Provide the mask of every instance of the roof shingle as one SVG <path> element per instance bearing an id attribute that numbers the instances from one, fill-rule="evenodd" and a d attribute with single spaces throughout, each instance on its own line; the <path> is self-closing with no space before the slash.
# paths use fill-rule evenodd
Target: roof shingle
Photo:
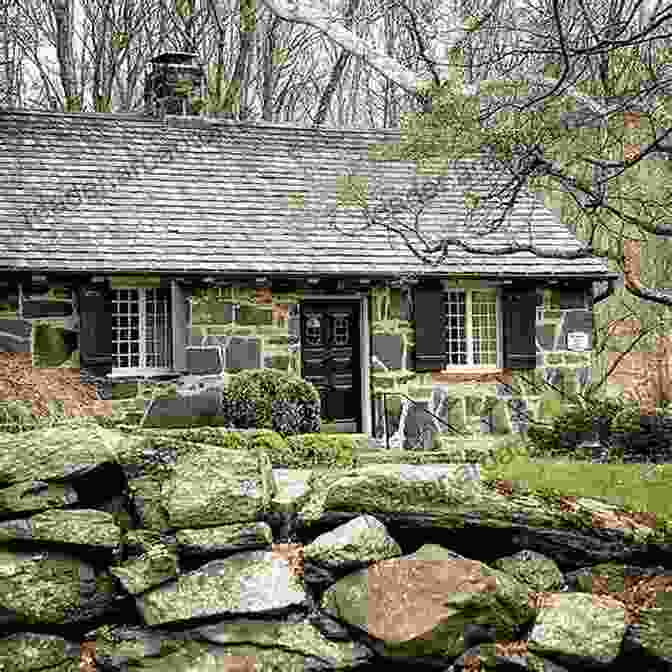
<path id="1" fill-rule="evenodd" d="M 568 260 L 539 258 L 529 253 L 500 256 L 469 254 L 455 247 L 439 267 L 425 265 L 410 252 L 399 235 L 392 235 L 380 225 L 365 227 L 360 208 L 337 206 L 337 194 L 344 175 L 364 177 L 372 207 L 378 195 L 400 194 L 412 184 L 421 185 L 429 178 L 414 163 L 373 159 L 369 150 L 378 143 L 398 142 L 398 132 L 318 129 L 185 118 L 155 119 L 151 117 L 0 111 L 0 193 L 0 269 L 43 271 L 148 272 L 184 273 L 394 276 L 402 272 L 422 275 L 599 277 L 614 276 L 599 258 Z M 487 193 L 499 178 L 484 161 L 459 161 L 444 175 L 441 193 L 422 214 L 417 230 L 408 214 L 402 220 L 413 237 L 418 233 L 435 242 L 446 231 L 490 246 L 528 240 L 531 231 L 537 246 L 571 250 L 580 244 L 554 214 L 531 195 L 523 195 L 501 229 L 485 238 L 477 238 L 498 204 L 478 208 L 468 221 L 464 192 Z"/>

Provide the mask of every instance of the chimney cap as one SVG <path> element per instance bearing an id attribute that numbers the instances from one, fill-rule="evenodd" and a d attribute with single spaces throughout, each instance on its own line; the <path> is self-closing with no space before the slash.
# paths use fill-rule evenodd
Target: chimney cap
<path id="1" fill-rule="evenodd" d="M 196 53 L 190 52 L 175 51 L 171 52 L 165 52 L 151 59 L 151 63 L 163 63 L 184 64 L 189 63 L 198 56 Z"/>

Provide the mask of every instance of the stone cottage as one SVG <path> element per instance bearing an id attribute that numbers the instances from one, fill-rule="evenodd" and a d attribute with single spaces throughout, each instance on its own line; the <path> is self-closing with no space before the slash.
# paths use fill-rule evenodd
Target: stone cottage
<path id="1" fill-rule="evenodd" d="M 447 232 L 473 244 L 499 245 L 532 240 L 543 249 L 572 250 L 581 245 L 536 196 L 525 192 L 511 210 L 494 200 L 480 200 L 506 179 L 483 158 L 430 167 L 384 158 L 379 150 L 399 141 L 399 132 L 308 128 L 204 118 L 189 101 L 176 95 L 176 82 L 191 78 L 196 89 L 202 84 L 200 71 L 184 53 L 157 57 L 147 85 L 147 109 L 143 115 L 77 114 L 0 110 L 0 248 L 0 349 L 25 352 L 42 342 L 59 344 L 47 365 L 58 365 L 77 353 L 84 379 L 115 381 L 229 373 L 252 368 L 274 368 L 293 372 L 314 383 L 321 394 L 323 419 L 342 431 L 367 433 L 409 448 L 435 432 L 507 432 L 525 429 L 527 414 L 544 414 L 557 403 L 557 393 L 542 392 L 537 385 L 542 379 L 567 392 L 581 389 L 590 379 L 593 304 L 616 277 L 599 259 L 538 258 L 529 253 L 502 255 L 473 254 L 449 245 L 440 265 L 426 264 L 411 251 L 436 242 Z M 502 215 L 500 227 L 483 238 L 494 215 Z"/>

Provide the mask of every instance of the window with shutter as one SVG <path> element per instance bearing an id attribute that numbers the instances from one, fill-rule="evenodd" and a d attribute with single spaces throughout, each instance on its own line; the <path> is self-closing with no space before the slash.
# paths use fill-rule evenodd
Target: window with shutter
<path id="1" fill-rule="evenodd" d="M 537 304 L 535 288 L 502 288 L 501 294 L 494 288 L 471 289 L 451 288 L 445 290 L 437 285 L 431 288 L 423 287 L 415 290 L 416 357 L 416 371 L 448 371 L 453 367 L 503 367 L 517 369 L 534 368 L 536 364 L 536 316 Z"/>

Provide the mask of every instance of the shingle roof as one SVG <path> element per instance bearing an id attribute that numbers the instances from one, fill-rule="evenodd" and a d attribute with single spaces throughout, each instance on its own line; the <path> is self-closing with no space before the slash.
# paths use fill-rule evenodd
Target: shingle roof
<path id="1" fill-rule="evenodd" d="M 376 224 L 353 237 L 338 231 L 334 224 L 352 231 L 363 226 L 360 210 L 336 205 L 337 187 L 344 174 L 366 175 L 370 199 L 381 187 L 387 194 L 427 180 L 414 163 L 371 160 L 369 147 L 398 140 L 395 132 L 297 128 L 288 126 L 186 118 L 157 119 L 125 115 L 44 113 L 0 110 L 0 269 L 44 271 L 208 273 L 331 274 L 390 277 L 398 273 L 509 276 L 604 277 L 611 274 L 600 259 L 568 260 L 538 258 L 528 253 L 503 256 L 469 254 L 455 247 L 439 268 L 421 264 L 398 238 Z M 483 161 L 462 161 L 445 176 L 445 188 L 420 219 L 420 232 L 431 240 L 444 231 L 458 233 L 466 227 L 465 190 L 478 191 L 493 184 L 494 173 Z M 523 196 L 504 229 L 477 242 L 499 245 L 526 235 L 531 226 L 536 244 L 562 249 L 579 246 L 567 228 L 532 196 Z"/>

